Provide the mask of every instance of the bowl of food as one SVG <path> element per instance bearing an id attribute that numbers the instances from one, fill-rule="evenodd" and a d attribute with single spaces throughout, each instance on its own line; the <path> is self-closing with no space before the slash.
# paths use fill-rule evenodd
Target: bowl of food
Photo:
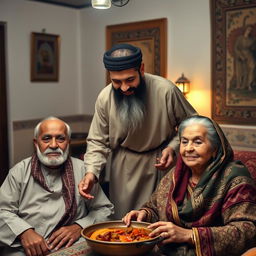
<path id="1" fill-rule="evenodd" d="M 154 237 L 149 237 L 149 233 L 153 230 L 148 229 L 147 226 L 151 223 L 143 222 L 132 221 L 130 226 L 128 227 L 121 221 L 110 221 L 94 224 L 83 229 L 81 233 L 86 240 L 91 249 L 96 252 L 103 255 L 120 256 L 133 256 L 142 255 L 147 253 L 151 251 L 155 245 L 162 239 L 160 236 Z"/>

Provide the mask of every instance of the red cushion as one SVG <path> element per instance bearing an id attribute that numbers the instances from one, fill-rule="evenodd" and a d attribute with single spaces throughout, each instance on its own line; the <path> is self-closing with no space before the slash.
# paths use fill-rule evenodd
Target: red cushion
<path id="1" fill-rule="evenodd" d="M 253 178 L 256 180 L 256 152 L 246 151 L 240 151 L 236 150 L 238 151 L 234 151 L 234 158 L 235 160 L 239 160 L 244 163 L 249 170 Z"/>

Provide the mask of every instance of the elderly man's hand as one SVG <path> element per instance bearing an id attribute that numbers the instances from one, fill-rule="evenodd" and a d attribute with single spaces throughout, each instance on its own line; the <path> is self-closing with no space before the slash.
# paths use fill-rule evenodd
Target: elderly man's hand
<path id="1" fill-rule="evenodd" d="M 94 174 L 90 172 L 88 172 L 80 182 L 78 186 L 80 195 L 88 199 L 92 199 L 94 198 L 90 193 L 91 190 L 93 186 L 96 181 L 96 178 Z"/>
<path id="2" fill-rule="evenodd" d="M 48 245 L 51 250 L 57 250 L 64 246 L 67 247 L 71 246 L 71 245 L 79 239 L 81 235 L 81 233 L 82 227 L 77 224 L 72 224 L 74 225 L 66 226 L 62 227 L 53 233 L 47 241 Z"/>
<path id="3" fill-rule="evenodd" d="M 27 229 L 29 230 L 24 231 L 19 237 L 22 245 L 25 251 L 26 255 L 27 256 L 42 256 L 47 255 L 50 251 L 50 249 L 45 240 L 42 236 L 37 233 L 32 229 Z"/>
<path id="4" fill-rule="evenodd" d="M 166 147 L 162 152 L 162 154 L 160 158 L 157 158 L 157 163 L 155 165 L 156 168 L 160 170 L 165 170 L 169 169 L 174 160 L 174 153 L 175 151 L 170 147 Z"/>

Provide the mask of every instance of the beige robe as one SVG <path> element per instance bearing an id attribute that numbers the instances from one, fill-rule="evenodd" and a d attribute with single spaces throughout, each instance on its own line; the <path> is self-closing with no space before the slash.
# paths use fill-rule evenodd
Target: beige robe
<path id="1" fill-rule="evenodd" d="M 101 171 L 105 166 L 109 153 L 112 152 L 109 166 L 110 170 L 110 201 L 114 204 L 115 210 L 114 219 L 120 219 L 129 211 L 140 207 L 143 203 L 147 201 L 159 182 L 161 178 L 166 172 L 155 169 L 156 157 L 161 155 L 161 144 L 169 145 L 177 151 L 178 145 L 178 138 L 176 135 L 176 128 L 182 120 L 197 113 L 184 97 L 178 88 L 171 82 L 161 77 L 149 74 L 145 74 L 146 90 L 146 113 L 143 125 L 134 132 L 126 131 L 118 119 L 111 84 L 104 88 L 99 95 L 95 107 L 95 112 L 88 136 L 87 141 L 87 151 L 85 155 L 85 163 L 86 171 L 93 172 L 98 178 Z"/>

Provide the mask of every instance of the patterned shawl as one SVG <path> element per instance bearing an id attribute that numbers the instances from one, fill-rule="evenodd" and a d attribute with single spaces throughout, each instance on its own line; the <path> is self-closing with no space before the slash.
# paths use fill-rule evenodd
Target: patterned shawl
<path id="1" fill-rule="evenodd" d="M 61 177 L 63 186 L 62 187 L 62 192 L 65 205 L 65 212 L 64 214 L 57 225 L 56 224 L 55 230 L 60 227 L 71 224 L 73 220 L 76 215 L 77 209 L 77 205 L 75 197 L 75 185 L 73 169 L 72 163 L 70 157 L 68 157 L 68 158 L 62 166 Z M 36 154 L 32 155 L 31 173 L 35 181 L 41 185 L 44 189 L 51 193 L 54 192 L 49 189 L 47 185 L 43 174 L 41 170 L 41 164 Z"/>
<path id="2" fill-rule="evenodd" d="M 166 255 L 177 256 L 237 256 L 242 254 L 245 250 L 256 246 L 256 226 L 255 222 L 256 218 L 256 185 L 249 172 L 245 166 L 239 161 L 233 161 L 233 151 L 219 126 L 215 122 L 210 120 L 213 124 L 221 141 L 215 157 L 206 168 L 195 188 L 191 186 L 189 180 L 191 176 L 191 170 L 186 166 L 181 157 L 179 157 L 175 168 L 164 176 L 150 200 L 141 207 L 147 211 L 147 217 L 146 221 L 152 222 L 161 221 L 168 221 L 172 222 L 178 226 L 189 229 L 193 228 L 193 234 L 195 246 L 185 243 L 169 243 L 161 247 L 161 251 Z"/>
<path id="3" fill-rule="evenodd" d="M 194 190 L 189 186 L 189 179 L 191 176 L 191 171 L 184 163 L 181 157 L 178 158 L 176 167 L 173 176 L 173 184 L 170 189 L 168 197 L 168 202 L 166 208 L 166 212 L 168 219 L 183 227 L 197 227 L 218 225 L 218 224 L 222 223 L 221 218 L 221 210 L 231 206 L 232 202 L 228 202 L 223 207 L 223 201 L 229 188 L 229 183 L 235 176 L 250 176 L 248 170 L 241 165 L 240 161 L 238 165 L 233 160 L 233 151 L 222 130 L 213 120 L 209 119 L 213 124 L 219 136 L 221 143 L 217 151 L 216 157 L 212 161 L 206 169 Z M 236 203 L 243 200 L 242 194 Z M 229 167 L 229 171 L 225 170 Z M 190 196 L 187 198 L 188 192 Z"/>

